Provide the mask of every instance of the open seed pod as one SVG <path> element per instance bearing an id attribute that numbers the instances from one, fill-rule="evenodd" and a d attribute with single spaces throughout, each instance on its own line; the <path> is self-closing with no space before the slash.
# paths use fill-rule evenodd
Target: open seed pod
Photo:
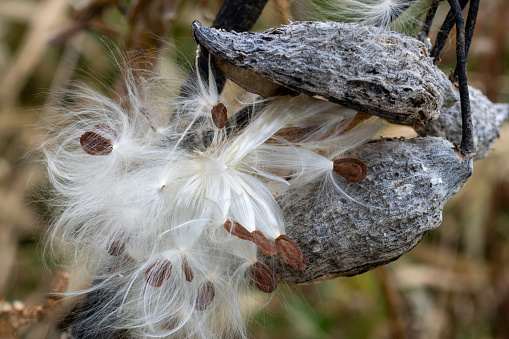
<path id="1" fill-rule="evenodd" d="M 214 64 L 229 78 L 247 90 L 265 97 L 294 92 L 300 92 L 354 109 L 382 117 L 395 123 L 412 124 L 437 118 L 441 108 L 453 105 L 457 99 L 455 92 L 449 80 L 432 62 L 423 43 L 413 38 L 379 28 L 351 23 L 321 22 L 297 22 L 259 33 L 238 33 L 204 27 L 197 20 L 193 24 L 193 35 L 196 41 L 213 56 Z"/>
<path id="2" fill-rule="evenodd" d="M 492 147 L 493 143 L 499 136 L 499 131 L 502 125 L 509 117 L 509 104 L 503 103 L 493 103 L 479 90 L 470 86 L 469 89 L 470 103 L 473 125 L 473 133 L 476 150 L 475 159 L 481 159 L 488 155 Z M 422 136 L 436 136 L 443 137 L 456 144 L 460 144 L 462 135 L 461 120 L 461 108 L 459 100 L 456 104 L 451 107 L 442 110 L 441 114 L 437 120 L 420 123 L 414 126 L 417 133 Z"/>
<path id="3" fill-rule="evenodd" d="M 358 183 L 349 183 L 337 178 L 342 192 L 323 182 L 312 183 L 277 198 L 286 220 L 286 231 L 299 246 L 309 264 L 301 271 L 289 270 L 279 257 L 263 258 L 267 265 L 273 268 L 281 282 L 292 283 L 307 283 L 342 276 L 356 275 L 392 261 L 411 249 L 420 241 L 426 232 L 439 226 L 442 220 L 442 210 L 446 202 L 466 183 L 472 172 L 472 157 L 458 157 L 453 144 L 443 138 L 431 137 L 418 137 L 411 139 L 383 139 L 366 144 L 343 155 L 364 160 L 369 170 L 366 178 Z"/>

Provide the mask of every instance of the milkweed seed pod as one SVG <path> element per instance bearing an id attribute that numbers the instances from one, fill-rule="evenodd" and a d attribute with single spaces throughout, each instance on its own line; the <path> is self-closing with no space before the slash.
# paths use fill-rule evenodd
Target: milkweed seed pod
<path id="1" fill-rule="evenodd" d="M 431 137 L 411 139 L 384 139 L 368 143 L 345 153 L 344 156 L 363 159 L 369 171 L 365 179 L 358 183 L 342 183 L 341 189 L 331 189 L 334 180 L 339 183 L 342 179 L 333 172 L 332 178 L 325 177 L 295 190 L 293 194 L 279 196 L 278 200 L 285 218 L 287 231 L 297 241 L 307 260 L 313 264 L 298 272 L 285 272 L 282 260 L 278 258 L 265 258 L 264 262 L 272 264 L 281 282 L 300 283 L 359 274 L 394 260 L 418 244 L 426 232 L 439 226 L 442 220 L 442 209 L 446 202 L 466 183 L 472 172 L 472 158 L 460 159 L 451 143 L 441 138 Z"/>
<path id="2" fill-rule="evenodd" d="M 492 147 L 493 143 L 499 136 L 499 130 L 502 125 L 509 117 L 509 104 L 503 103 L 493 103 L 479 90 L 470 86 L 469 88 L 470 104 L 472 114 L 474 139 L 476 151 L 475 158 L 480 159 L 488 155 Z M 459 101 L 450 108 L 443 109 L 437 120 L 433 121 L 418 123 L 414 127 L 418 134 L 422 136 L 435 136 L 442 137 L 456 144 L 460 144 L 462 135 L 462 130 L 459 121 L 461 121 L 461 109 Z"/>
<path id="3" fill-rule="evenodd" d="M 42 145 L 52 189 L 55 215 L 49 244 L 61 243 L 74 269 L 83 268 L 93 285 L 83 292 L 90 296 L 74 327 L 89 335 L 126 330 L 133 337 L 187 337 L 192 338 L 247 337 L 245 320 L 254 299 L 274 293 L 279 283 L 304 283 L 344 275 L 357 274 L 394 260 L 419 242 L 425 232 L 440 225 L 443 205 L 462 187 L 472 173 L 472 157 L 459 157 L 450 141 L 435 137 L 370 140 L 385 127 L 379 117 L 411 125 L 434 118 L 458 99 L 448 79 L 431 63 L 423 43 L 380 28 L 350 24 L 300 22 L 259 33 L 237 33 L 205 28 L 195 21 L 192 32 L 199 43 L 198 55 L 207 55 L 209 66 L 207 80 L 197 71 L 196 77 L 184 83 L 180 78 L 148 73 L 144 79 L 136 79 L 126 70 L 126 95 L 117 102 L 89 90 L 76 90 L 77 105 L 59 110 L 63 123 L 54 125 L 49 140 Z M 217 89 L 212 64 L 248 90 L 266 97 L 247 104 L 239 113 L 231 110 L 240 103 L 228 101 Z M 180 95 L 170 89 L 184 87 Z"/>
<path id="4" fill-rule="evenodd" d="M 409 124 L 436 119 L 442 108 L 452 106 L 457 100 L 455 92 L 446 76 L 434 65 L 423 43 L 413 38 L 377 27 L 360 25 L 355 23 L 315 22 L 297 22 L 259 33 L 244 32 L 239 33 L 204 27 L 196 20 L 193 24 L 193 36 L 197 42 L 214 56 L 213 63 L 228 77 L 248 90 L 266 97 L 288 92 L 297 92 L 338 103 L 346 107 L 379 116 L 396 123 Z"/>

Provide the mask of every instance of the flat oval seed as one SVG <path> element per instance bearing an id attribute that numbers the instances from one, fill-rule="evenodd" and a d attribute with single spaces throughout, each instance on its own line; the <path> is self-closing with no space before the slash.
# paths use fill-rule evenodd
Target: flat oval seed
<path id="1" fill-rule="evenodd" d="M 213 121 L 217 128 L 224 128 L 228 120 L 227 111 L 227 110 L 224 104 L 220 102 L 214 106 L 213 107 L 211 111 Z"/>
<path id="2" fill-rule="evenodd" d="M 92 130 L 84 133 L 80 138 L 80 143 L 83 150 L 87 153 L 91 155 L 107 155 L 111 153 L 113 149 L 113 145 L 112 141 L 117 137 L 117 133 L 109 126 L 101 123 L 94 126 Z"/>
<path id="3" fill-rule="evenodd" d="M 299 247 L 292 239 L 285 235 L 280 235 L 275 241 L 275 246 L 277 253 L 279 253 L 285 263 L 291 266 L 296 270 L 303 270 L 306 266 L 307 263 L 303 253 L 302 252 Z"/>
<path id="4" fill-rule="evenodd" d="M 131 257 L 128 255 L 124 255 L 122 258 L 114 262 L 108 269 L 108 273 L 113 274 L 117 273 L 121 273 L 123 274 L 132 272 L 135 268 L 135 263 L 136 263 L 135 259 Z"/>
<path id="5" fill-rule="evenodd" d="M 113 256 L 118 256 L 124 252 L 125 246 L 125 242 L 122 238 L 117 235 L 118 236 L 113 236 L 108 242 L 107 247 L 107 253 Z"/>
<path id="6" fill-rule="evenodd" d="M 160 287 L 165 280 L 169 279 L 171 272 L 172 266 L 170 261 L 166 259 L 160 259 L 146 270 L 145 275 L 145 281 L 150 285 L 154 287 Z"/>
<path id="7" fill-rule="evenodd" d="M 274 248 L 271 243 L 270 243 L 262 232 L 258 230 L 256 230 L 252 232 L 251 233 L 253 237 L 252 241 L 256 244 L 262 253 L 267 256 L 273 256 L 277 254 L 276 250 Z"/>
<path id="8" fill-rule="evenodd" d="M 245 240 L 250 240 L 250 242 L 253 238 L 253 235 L 245 228 L 239 223 L 235 221 L 228 219 L 223 225 L 226 230 L 231 234 L 238 237 L 239 238 Z"/>
<path id="9" fill-rule="evenodd" d="M 177 316 L 171 316 L 167 318 L 166 318 L 161 326 L 162 329 L 165 330 L 174 330 L 180 323 L 180 318 Z"/>
<path id="10" fill-rule="evenodd" d="M 260 261 L 258 261 L 251 266 L 251 276 L 257 288 L 261 291 L 266 293 L 270 293 L 274 292 L 277 287 L 277 278 L 273 271 Z"/>
<path id="11" fill-rule="evenodd" d="M 193 280 L 194 276 L 193 272 L 185 256 L 182 256 L 182 259 L 181 266 L 184 273 L 187 281 L 190 282 Z"/>
<path id="12" fill-rule="evenodd" d="M 334 160 L 333 165 L 333 170 L 339 175 L 349 182 L 354 183 L 360 182 L 366 177 L 367 173 L 367 167 L 363 162 L 358 159 L 352 158 L 343 158 Z"/>
<path id="13" fill-rule="evenodd" d="M 195 309 L 202 311 L 206 310 L 210 305 L 215 295 L 215 288 L 213 283 L 209 281 L 205 283 L 201 285 L 201 286 L 198 290 L 198 292 L 195 305 Z"/>

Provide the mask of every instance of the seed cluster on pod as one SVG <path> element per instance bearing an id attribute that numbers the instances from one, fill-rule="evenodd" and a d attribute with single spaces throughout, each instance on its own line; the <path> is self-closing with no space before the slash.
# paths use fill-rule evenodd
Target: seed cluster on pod
<path id="1" fill-rule="evenodd" d="M 304 271 L 308 263 L 297 242 L 285 230 L 285 218 L 274 195 L 288 195 L 313 181 L 326 180 L 339 188 L 360 183 L 370 173 L 362 159 L 342 158 L 341 154 L 366 142 L 384 126 L 378 117 L 359 119 L 357 111 L 304 95 L 277 97 L 251 103 L 254 112 L 247 126 L 236 126 L 228 117 L 234 104 L 219 94 L 210 70 L 207 83 L 199 73 L 192 92 L 174 96 L 164 83 L 181 80 L 157 75 L 140 83 L 132 77 L 127 77 L 128 95 L 119 103 L 90 90 L 76 90 L 78 104 L 61 112 L 64 125 L 56 124 L 52 135 L 43 146 L 50 180 L 53 188 L 54 219 L 51 243 L 61 242 L 74 253 L 72 266 L 86 266 L 88 276 L 94 283 L 90 290 L 106 290 L 111 301 L 94 305 L 94 316 L 107 326 L 129 330 L 141 337 L 217 337 L 221 335 L 245 336 L 245 312 L 255 290 L 271 294 L 278 286 L 278 277 L 270 265 L 261 261 L 262 255 L 280 258 L 289 271 Z M 190 135 L 209 135 L 210 142 L 204 146 L 187 142 Z M 299 130 L 298 137 L 292 135 L 291 130 Z"/>

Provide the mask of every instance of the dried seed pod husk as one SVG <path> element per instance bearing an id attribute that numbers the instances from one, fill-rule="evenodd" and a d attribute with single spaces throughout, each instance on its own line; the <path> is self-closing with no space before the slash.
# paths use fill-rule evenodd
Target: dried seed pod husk
<path id="1" fill-rule="evenodd" d="M 275 246 L 277 253 L 279 253 L 285 263 L 291 266 L 296 270 L 302 271 L 306 266 L 307 262 L 305 257 L 299 246 L 289 237 L 286 235 L 280 235 L 275 241 Z"/>
<path id="2" fill-rule="evenodd" d="M 172 266 L 170 261 L 166 259 L 160 259 L 146 270 L 145 275 L 145 281 L 150 285 L 154 287 L 160 287 L 164 282 L 170 278 Z"/>
<path id="3" fill-rule="evenodd" d="M 502 125 L 509 117 L 509 104 L 505 103 L 493 103 L 479 90 L 473 87 L 469 86 L 469 95 L 473 126 L 474 142 L 476 150 L 475 159 L 481 159 L 488 155 L 492 147 L 494 142 L 499 136 L 499 132 Z M 461 117 L 461 106 L 459 100 L 456 104 L 449 108 L 443 109 L 437 120 L 417 124 L 413 127 L 420 136 L 435 136 L 442 137 L 456 144 L 460 144 L 462 136 Z"/>
<path id="4" fill-rule="evenodd" d="M 231 234 L 239 238 L 244 240 L 248 240 L 252 241 L 253 239 L 253 235 L 243 226 L 240 223 L 227 219 L 223 225 L 226 230 Z"/>
<path id="5" fill-rule="evenodd" d="M 252 241 L 257 245 L 259 249 L 264 255 L 269 256 L 273 256 L 277 254 L 276 250 L 275 249 L 262 232 L 258 230 L 251 232 L 252 236 L 253 236 Z"/>
<path id="6" fill-rule="evenodd" d="M 218 103 L 214 106 L 213 107 L 211 111 L 212 119 L 214 123 L 217 128 L 224 128 L 228 120 L 227 109 L 224 104 L 220 102 L 221 103 Z"/>
<path id="7" fill-rule="evenodd" d="M 105 124 L 96 124 L 92 130 L 84 133 L 80 138 L 80 143 L 83 150 L 87 153 L 91 155 L 107 155 L 111 153 L 113 149 L 113 141 L 117 135 L 115 131 L 109 126 Z"/>
<path id="8" fill-rule="evenodd" d="M 254 283 L 259 290 L 266 293 L 272 293 L 276 290 L 277 286 L 277 278 L 273 271 L 263 263 L 258 261 L 251 266 L 251 277 Z"/>
<path id="9" fill-rule="evenodd" d="M 202 311 L 206 310 L 209 307 L 213 300 L 215 296 L 215 288 L 213 283 L 209 281 L 203 284 L 202 284 L 198 290 L 195 305 L 195 309 Z"/>
<path id="10" fill-rule="evenodd" d="M 358 159 L 352 158 L 342 158 L 334 160 L 333 164 L 333 168 L 334 172 L 340 175 L 346 180 L 351 183 L 356 183 L 362 181 L 366 177 L 367 173 L 367 166 L 363 162 Z"/>
<path id="11" fill-rule="evenodd" d="M 410 139 L 383 139 L 368 143 L 347 152 L 343 156 L 362 159 L 370 170 L 366 178 L 359 183 L 339 183 L 341 191 L 327 184 L 325 180 L 306 185 L 288 194 L 277 197 L 286 221 L 285 231 L 297 242 L 309 264 L 303 271 L 291 271 L 279 257 L 263 258 L 264 262 L 273 269 L 282 283 L 306 283 L 343 276 L 353 276 L 393 261 L 414 247 L 423 237 L 426 232 L 439 226 L 442 220 L 442 210 L 445 204 L 466 182 L 471 175 L 473 158 L 458 156 L 452 143 L 442 138 L 430 137 L 417 137 Z"/>
<path id="12" fill-rule="evenodd" d="M 190 282 L 193 280 L 194 276 L 193 272 L 185 256 L 182 256 L 181 259 L 181 267 L 185 275 L 186 280 L 189 282 Z"/>
<path id="13" fill-rule="evenodd" d="M 450 107 L 456 100 L 455 92 L 449 80 L 432 62 L 423 43 L 413 38 L 372 26 L 365 26 L 354 23 L 318 22 L 296 22 L 259 33 L 238 33 L 204 27 L 197 20 L 193 24 L 193 35 L 196 41 L 213 55 L 214 64 L 228 77 L 249 91 L 267 97 L 292 92 L 298 92 L 337 103 L 350 108 L 382 117 L 397 123 L 410 124 L 438 117 L 441 107 Z"/>

